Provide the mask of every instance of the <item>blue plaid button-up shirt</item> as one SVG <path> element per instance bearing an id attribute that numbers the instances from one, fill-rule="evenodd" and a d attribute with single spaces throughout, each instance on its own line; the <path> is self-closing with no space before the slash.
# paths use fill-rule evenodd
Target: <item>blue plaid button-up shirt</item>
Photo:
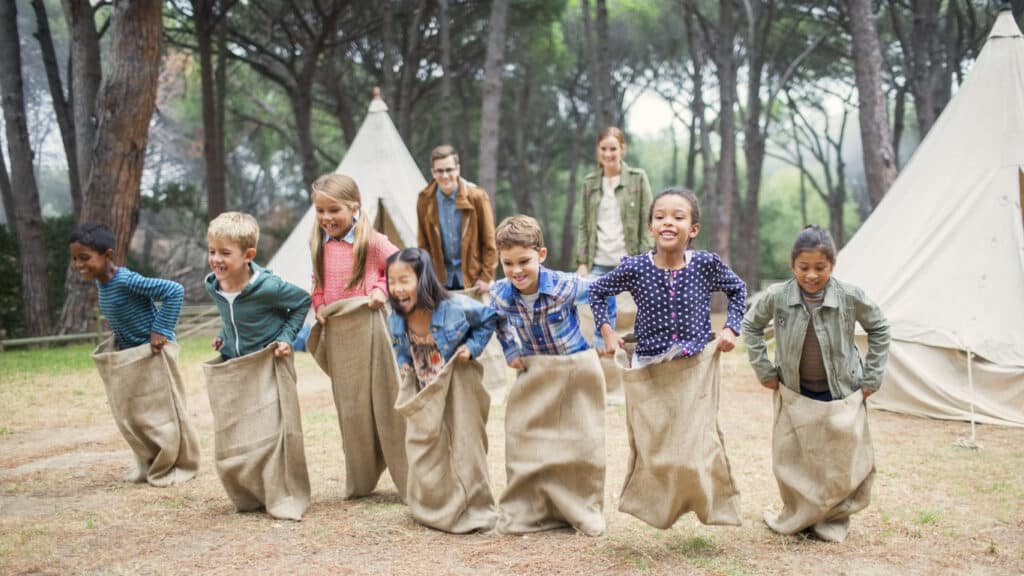
<path id="1" fill-rule="evenodd" d="M 588 294 L 589 282 L 573 274 L 550 270 L 541 266 L 539 274 L 538 297 L 530 310 L 519 293 L 507 278 L 498 281 L 491 288 L 491 307 L 499 314 L 496 335 L 503 349 L 506 360 L 510 362 L 519 356 L 538 355 L 567 355 L 586 350 L 589 346 L 580 329 L 577 312 L 577 304 L 588 304 Z"/>
<path id="2" fill-rule="evenodd" d="M 462 287 L 463 283 L 461 266 L 462 246 L 461 234 L 462 214 L 456 207 L 456 196 L 458 192 L 458 187 L 449 195 L 445 195 L 438 184 L 436 192 L 439 220 L 448 287 Z"/>

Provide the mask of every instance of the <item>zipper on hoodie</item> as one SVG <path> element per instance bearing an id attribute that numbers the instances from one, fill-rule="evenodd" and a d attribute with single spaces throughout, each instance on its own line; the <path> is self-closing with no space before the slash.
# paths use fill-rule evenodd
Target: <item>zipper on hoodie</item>
<path id="1" fill-rule="evenodd" d="M 233 300 L 228 302 L 229 306 L 230 318 L 231 322 L 235 335 L 236 358 L 237 357 L 241 356 L 239 343 L 240 337 L 235 321 L 233 309 Z"/>

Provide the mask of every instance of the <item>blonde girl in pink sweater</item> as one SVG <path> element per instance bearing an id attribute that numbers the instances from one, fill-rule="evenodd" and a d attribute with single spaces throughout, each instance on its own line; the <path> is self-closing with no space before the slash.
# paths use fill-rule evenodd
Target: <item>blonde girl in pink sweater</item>
<path id="1" fill-rule="evenodd" d="M 323 324 L 325 320 L 319 309 L 324 305 L 345 298 L 368 296 L 370 309 L 380 309 L 387 300 L 386 275 L 386 259 L 399 249 L 384 235 L 374 230 L 369 218 L 361 210 L 361 197 L 357 184 L 351 177 L 333 173 L 319 177 L 312 185 L 312 197 L 317 217 L 312 234 L 310 245 L 313 262 L 313 278 L 312 305 L 319 323 Z"/>

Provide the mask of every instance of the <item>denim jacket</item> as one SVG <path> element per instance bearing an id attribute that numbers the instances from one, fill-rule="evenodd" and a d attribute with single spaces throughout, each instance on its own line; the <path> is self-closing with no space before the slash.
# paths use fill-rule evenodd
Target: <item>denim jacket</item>
<path id="1" fill-rule="evenodd" d="M 831 394 L 834 399 L 844 398 L 862 387 L 877 391 L 880 386 L 888 355 L 890 336 L 889 324 L 879 307 L 858 288 L 831 277 L 826 287 L 823 305 L 814 311 L 814 329 L 820 345 Z M 799 365 L 810 315 L 802 300 L 799 286 L 795 279 L 771 286 L 746 313 L 741 327 L 750 360 L 760 382 L 765 382 L 774 377 L 792 390 L 799 392 Z M 854 322 L 859 322 L 867 334 L 868 349 L 863 361 L 854 342 Z M 776 347 L 774 363 L 769 360 L 763 330 L 774 319 Z"/>
<path id="2" fill-rule="evenodd" d="M 461 294 L 452 294 L 448 299 L 442 300 L 432 314 L 431 325 L 431 334 L 446 362 L 450 360 L 459 346 L 465 342 L 473 358 L 478 358 L 494 332 L 497 321 L 496 313 L 486 305 Z M 405 318 L 392 311 L 388 318 L 388 325 L 398 366 L 412 365 L 409 340 Z"/>

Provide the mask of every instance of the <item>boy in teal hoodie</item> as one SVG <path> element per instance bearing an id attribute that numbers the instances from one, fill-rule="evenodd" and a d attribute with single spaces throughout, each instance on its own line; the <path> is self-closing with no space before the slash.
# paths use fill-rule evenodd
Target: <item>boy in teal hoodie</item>
<path id="1" fill-rule="evenodd" d="M 310 295 L 304 290 L 285 281 L 268 270 L 253 263 L 259 234 L 258 224 L 251 215 L 235 212 L 225 212 L 215 218 L 208 227 L 208 263 L 212 271 L 205 279 L 206 288 L 218 308 L 223 324 L 221 332 L 213 341 L 213 348 L 228 360 L 259 351 L 272 343 L 276 343 L 275 355 L 281 358 L 292 353 L 291 344 L 300 330 L 311 303 Z"/>

